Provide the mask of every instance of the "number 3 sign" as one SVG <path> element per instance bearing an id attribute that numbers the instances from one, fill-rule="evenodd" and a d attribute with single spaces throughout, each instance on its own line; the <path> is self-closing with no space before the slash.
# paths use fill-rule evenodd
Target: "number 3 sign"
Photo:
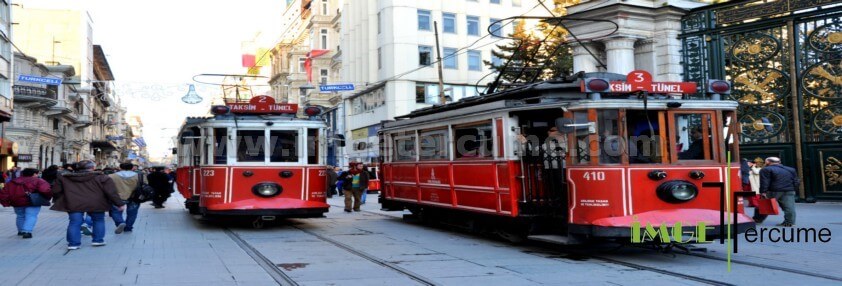
<path id="1" fill-rule="evenodd" d="M 644 70 L 635 70 L 630 72 L 627 76 L 626 82 L 631 85 L 632 91 L 649 90 L 651 88 L 652 80 L 652 75 Z"/>

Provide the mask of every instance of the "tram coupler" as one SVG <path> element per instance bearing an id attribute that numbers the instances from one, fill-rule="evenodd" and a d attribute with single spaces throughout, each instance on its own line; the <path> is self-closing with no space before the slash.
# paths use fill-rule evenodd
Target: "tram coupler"
<path id="1" fill-rule="evenodd" d="M 260 220 L 267 221 L 273 221 L 277 218 L 274 216 L 262 216 L 261 215 Z"/>

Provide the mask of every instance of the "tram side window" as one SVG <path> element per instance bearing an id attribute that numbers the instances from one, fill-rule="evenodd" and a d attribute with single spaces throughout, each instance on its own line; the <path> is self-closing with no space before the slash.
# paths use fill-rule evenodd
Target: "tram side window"
<path id="1" fill-rule="evenodd" d="M 298 155 L 297 142 L 298 132 L 291 130 L 270 130 L 270 143 L 272 147 L 271 152 L 270 162 L 298 162 Z M 308 150 L 310 143 L 310 138 L 308 138 Z M 313 154 L 312 152 L 307 154 Z"/>
<path id="2" fill-rule="evenodd" d="M 675 114 L 673 122 L 675 126 L 676 136 L 676 150 L 679 160 L 713 160 L 713 152 L 712 139 L 713 131 L 711 127 L 711 119 L 710 114 L 706 113 L 700 114 Z"/>
<path id="3" fill-rule="evenodd" d="M 627 110 L 626 114 L 628 135 L 628 145 L 629 163 L 636 164 L 642 164 L 661 163 L 663 157 L 661 146 L 665 142 L 661 142 L 660 136 L 661 132 L 665 132 L 666 129 L 661 127 L 659 123 L 659 111 Z"/>
<path id="4" fill-rule="evenodd" d="M 395 138 L 395 149 L 394 161 L 415 161 L 416 157 L 415 136 L 404 136 Z"/>
<path id="5" fill-rule="evenodd" d="M 420 160 L 448 160 L 449 158 L 447 142 L 447 130 L 433 130 L 431 131 L 424 131 L 420 133 Z"/>
<path id="6" fill-rule="evenodd" d="M 214 139 L 213 160 L 213 164 L 227 164 L 227 128 L 214 128 Z"/>
<path id="7" fill-rule="evenodd" d="M 478 124 L 474 124 L 467 126 L 454 126 L 453 130 L 455 145 L 455 159 L 466 159 L 489 158 L 493 157 L 492 148 L 493 148 L 492 125 L 491 120 Z"/>
<path id="8" fill-rule="evenodd" d="M 264 162 L 265 152 L 265 139 L 264 130 L 237 130 L 237 138 L 238 142 L 237 147 L 237 158 L 238 162 Z"/>
<path id="9" fill-rule="evenodd" d="M 319 156 L 318 151 L 318 129 L 307 129 L 307 158 L 308 164 L 318 164 L 318 160 Z"/>
<path id="10" fill-rule="evenodd" d="M 598 114 L 599 132 L 600 132 L 599 143 L 600 151 L 599 149 L 600 158 L 599 162 L 605 164 L 613 164 L 620 163 L 623 150 L 622 143 L 619 136 L 619 123 L 618 125 L 619 114 L 619 110 L 599 110 Z"/>

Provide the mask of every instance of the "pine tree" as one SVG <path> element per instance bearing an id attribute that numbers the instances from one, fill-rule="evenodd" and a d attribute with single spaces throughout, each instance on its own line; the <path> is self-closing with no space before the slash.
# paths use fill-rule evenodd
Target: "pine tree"
<path id="1" fill-rule="evenodd" d="M 502 81 L 507 83 L 532 81 L 532 79 L 541 80 L 566 76 L 572 74 L 572 52 L 566 40 L 567 31 L 554 23 L 550 22 L 541 22 L 536 25 L 534 31 L 529 31 L 526 27 L 526 21 L 519 21 L 515 23 L 514 31 L 509 37 L 516 39 L 504 45 L 498 45 L 496 49 L 492 51 L 493 56 L 502 60 L 497 66 L 492 61 L 485 61 L 486 65 L 498 72 L 505 70 L 501 77 Z M 553 0 L 553 14 L 557 16 L 566 15 L 566 7 L 578 3 L 580 0 Z M 542 42 L 546 37 L 546 41 Z"/>

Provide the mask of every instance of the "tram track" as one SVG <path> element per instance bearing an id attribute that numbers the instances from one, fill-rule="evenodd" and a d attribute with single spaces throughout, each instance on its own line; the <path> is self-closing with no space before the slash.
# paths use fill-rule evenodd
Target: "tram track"
<path id="1" fill-rule="evenodd" d="M 315 232 L 291 225 L 291 227 L 341 249 L 358 257 L 362 258 L 380 266 L 388 268 L 401 275 L 417 282 L 423 285 L 439 285 L 435 281 L 389 262 L 381 259 L 345 244 Z M 228 228 L 223 229 L 227 235 L 253 259 L 257 262 L 260 267 L 268 274 L 280 285 L 299 285 L 299 284 L 260 252 L 234 231 Z"/>
<path id="2" fill-rule="evenodd" d="M 819 278 L 840 282 L 842 282 L 842 277 L 833 276 L 812 272 L 789 268 L 759 263 L 740 260 L 731 259 L 730 262 L 734 264 L 738 264 L 743 265 L 773 270 L 802 275 Z M 728 259 L 706 254 L 694 253 L 679 253 L 683 255 L 696 257 L 720 261 L 727 262 Z"/>
<path id="3" fill-rule="evenodd" d="M 575 253 L 596 260 L 639 270 L 651 272 L 696 282 L 708 285 L 727 286 L 733 286 L 738 284 L 729 283 L 681 273 L 635 263 L 589 254 Z M 362 210 L 364 212 L 376 215 L 392 218 L 400 218 L 398 217 L 372 211 Z M 334 205 L 332 206 L 343 207 L 338 205 Z M 565 251 L 569 254 L 573 252 Z M 556 248 L 554 251 L 558 251 Z"/>
<path id="4" fill-rule="evenodd" d="M 264 256 L 256 249 L 244 239 L 235 232 L 228 228 L 224 228 L 224 232 L 243 250 L 274 280 L 280 285 L 285 286 L 298 286 L 299 284 L 278 267 L 270 260 Z"/>

